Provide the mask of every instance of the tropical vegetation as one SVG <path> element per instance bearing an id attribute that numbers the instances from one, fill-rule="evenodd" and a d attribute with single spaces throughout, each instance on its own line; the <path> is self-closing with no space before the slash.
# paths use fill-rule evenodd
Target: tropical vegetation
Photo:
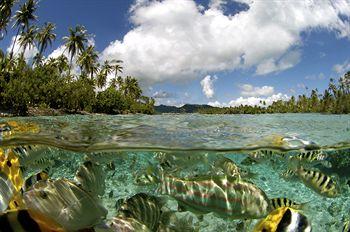
<path id="1" fill-rule="evenodd" d="M 292 96 L 288 101 L 284 101 L 280 100 L 274 102 L 267 107 L 266 102 L 262 101 L 260 106 L 252 106 L 242 105 L 234 107 L 225 107 L 221 108 L 215 107 L 203 107 L 198 109 L 198 113 L 213 114 L 251 114 L 274 113 L 321 113 L 344 114 L 350 113 L 350 71 L 346 73 L 336 81 L 333 79 L 330 80 L 328 87 L 322 94 L 316 89 L 311 90 L 310 96 L 304 94 L 297 97 Z"/>
<path id="2" fill-rule="evenodd" d="M 76 113 L 81 111 L 112 114 L 127 113 L 145 113 L 150 114 L 154 113 L 154 99 L 142 95 L 142 91 L 136 78 L 127 75 L 122 77 L 123 68 L 121 60 L 101 61 L 98 53 L 93 45 L 89 42 L 90 36 L 84 26 L 78 25 L 73 28 L 69 28 L 68 33 L 63 39 L 65 49 L 63 53 L 57 57 L 45 57 L 45 53 L 56 39 L 55 24 L 48 22 L 41 27 L 35 24 L 38 18 L 35 13 L 39 2 L 35 0 L 29 0 L 18 6 L 18 11 L 12 12 L 17 0 L 0 0 L 0 41 L 6 36 L 8 27 L 12 26 L 16 31 L 12 46 L 8 54 L 0 50 L 0 109 L 9 111 L 14 114 L 26 115 L 29 107 L 62 109 L 66 112 Z M 27 50 L 36 48 L 37 54 L 30 60 L 25 56 Z M 19 45 L 19 50 L 15 48 Z"/>
<path id="3" fill-rule="evenodd" d="M 80 25 L 68 29 L 68 35 L 62 38 L 64 45 L 64 50 L 61 55 L 54 57 L 45 57 L 46 52 L 56 39 L 55 24 L 48 22 L 41 26 L 37 25 L 36 10 L 38 6 L 38 0 L 29 0 L 18 6 L 18 10 L 14 12 L 14 6 L 19 2 L 16 0 L 0 0 L 0 41 L 5 37 L 10 26 L 16 31 L 11 49 L 6 53 L 0 49 L 0 109 L 9 111 L 19 115 L 26 115 L 29 108 L 39 108 L 62 109 L 66 112 L 75 113 L 84 111 L 88 112 L 113 114 L 128 113 L 142 113 L 153 114 L 155 101 L 151 98 L 144 96 L 136 78 L 123 74 L 123 62 L 119 60 L 101 60 L 97 51 L 91 42 L 91 37 L 84 26 Z M 277 101 L 268 106 L 263 100 L 259 106 L 250 106 L 242 105 L 234 107 L 225 107 L 221 108 L 206 106 L 188 105 L 179 109 L 173 107 L 170 112 L 194 112 L 210 114 L 245 114 L 301 112 L 332 113 L 350 113 L 350 72 L 346 72 L 338 81 L 331 79 L 328 88 L 321 93 L 316 89 L 312 90 L 310 95 L 303 94 L 296 97 L 292 97 L 287 101 Z M 26 51 L 36 48 L 37 54 L 31 59 L 26 58 Z M 168 110 L 161 107 L 157 107 L 164 112 Z"/>

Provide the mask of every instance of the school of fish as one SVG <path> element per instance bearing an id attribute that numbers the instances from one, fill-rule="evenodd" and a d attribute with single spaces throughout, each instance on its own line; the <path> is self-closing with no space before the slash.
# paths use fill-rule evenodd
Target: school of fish
<path id="1" fill-rule="evenodd" d="M 242 167 L 222 154 L 212 157 L 206 155 L 193 157 L 187 154 L 156 153 L 154 157 L 158 162 L 147 167 L 144 172 L 135 174 L 134 181 L 136 185 L 153 187 L 153 192 L 141 192 L 125 198 L 116 197 L 115 209 L 117 213 L 111 218 L 107 218 L 108 210 L 104 207 L 102 199 L 105 194 L 106 184 L 105 169 L 115 171 L 118 163 L 113 162 L 112 156 L 106 160 L 100 159 L 98 155 L 88 154 L 76 170 L 74 178 L 52 178 L 52 167 L 57 165 L 50 155 L 51 148 L 38 145 L 24 145 L 0 148 L 0 231 L 49 231 L 53 232 L 76 231 L 174 231 L 168 221 L 178 212 L 190 211 L 202 221 L 204 215 L 211 213 L 226 220 L 259 220 L 253 227 L 253 232 L 273 232 L 277 231 L 308 232 L 312 230 L 311 222 L 306 215 L 309 202 L 296 202 L 283 196 L 277 197 L 268 196 L 261 187 L 254 183 L 255 173 L 244 167 L 256 163 L 273 161 L 277 159 L 287 163 L 289 168 L 279 175 L 289 181 L 298 181 L 321 196 L 329 198 L 338 197 L 341 193 L 340 184 L 336 177 L 323 173 L 322 168 L 331 168 L 326 152 L 321 150 L 305 151 L 290 154 L 271 150 L 257 150 L 247 155 Z M 206 174 L 183 175 L 184 169 L 194 167 L 199 164 L 207 166 Z M 11 125 L 3 124 L 0 131 L 1 136 L 12 136 Z M 168 198 L 176 200 L 178 207 L 176 211 L 165 208 Z M 349 220 L 345 220 L 343 231 L 349 231 Z"/>

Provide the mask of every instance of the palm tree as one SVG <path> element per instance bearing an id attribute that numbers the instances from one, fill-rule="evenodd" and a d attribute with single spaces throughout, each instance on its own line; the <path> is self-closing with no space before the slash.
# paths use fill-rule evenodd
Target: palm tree
<path id="1" fill-rule="evenodd" d="M 42 55 L 42 54 L 47 47 L 48 45 L 52 46 L 52 42 L 56 39 L 56 34 L 52 31 L 54 31 L 56 27 L 55 26 L 53 23 L 45 23 L 44 27 L 42 28 L 41 29 L 37 35 L 37 38 L 39 46 L 39 54 Z"/>
<path id="2" fill-rule="evenodd" d="M 139 86 L 138 83 L 137 79 L 133 78 L 134 77 L 127 76 L 125 80 L 125 95 L 132 97 L 134 99 L 139 99 L 142 93 L 142 91 Z"/>
<path id="3" fill-rule="evenodd" d="M 64 70 L 65 71 L 69 70 L 68 58 L 66 56 L 62 55 L 56 58 L 56 60 L 58 69 L 61 74 Z"/>
<path id="4" fill-rule="evenodd" d="M 6 29 L 8 23 L 9 23 L 12 13 L 12 8 L 16 0 L 1 0 L 0 3 L 0 16 L 1 14 L 0 21 L 0 34 L 3 34 L 7 32 Z M 3 37 L 2 35 L 1 37 Z M 3 31 L 5 32 L 2 32 Z"/>
<path id="5" fill-rule="evenodd" d="M 18 39 L 20 47 L 22 48 L 22 57 L 24 57 L 24 54 L 27 48 L 29 48 L 29 49 L 35 46 L 35 41 L 37 33 L 37 27 L 35 26 L 30 26 L 27 31 L 22 33 Z"/>
<path id="6" fill-rule="evenodd" d="M 76 29 L 69 28 L 69 36 L 64 37 L 63 39 L 65 42 L 66 50 L 67 48 L 70 55 L 70 69 L 68 70 L 71 70 L 72 66 L 72 61 L 74 56 L 84 51 L 85 49 L 85 43 L 87 43 L 87 36 L 86 32 L 85 27 L 79 25 L 74 28 Z"/>
<path id="7" fill-rule="evenodd" d="M 43 56 L 38 53 L 33 57 L 33 66 L 36 66 L 37 67 L 42 65 L 43 63 Z"/>
<path id="8" fill-rule="evenodd" d="M 123 72 L 123 68 L 120 64 L 124 62 L 121 60 L 112 60 L 111 63 L 112 63 L 112 67 L 115 73 L 115 78 L 117 78 L 118 72 L 122 72 L 121 73 Z"/>
<path id="9" fill-rule="evenodd" d="M 103 65 L 102 64 L 101 70 L 98 76 L 97 82 L 97 86 L 101 88 L 106 85 L 107 76 L 111 73 L 113 67 L 110 64 L 108 60 L 106 60 Z"/>
<path id="10" fill-rule="evenodd" d="M 14 47 L 16 43 L 19 34 L 21 30 L 22 34 L 25 30 L 29 28 L 29 25 L 30 21 L 36 20 L 37 16 L 33 14 L 37 8 L 37 2 L 34 0 L 28 0 L 26 3 L 21 6 L 20 5 L 20 10 L 17 11 L 14 16 L 15 22 L 13 26 L 14 28 L 18 28 L 12 47 L 10 55 L 10 60 L 11 58 L 12 60 Z"/>
<path id="11" fill-rule="evenodd" d="M 91 77 L 91 81 L 93 78 L 93 74 L 97 72 L 98 70 L 97 62 L 98 58 L 98 53 L 95 51 L 95 47 L 92 45 L 90 45 L 86 50 L 82 52 L 80 56 L 78 57 L 78 61 L 77 61 L 80 67 L 81 67 L 82 73 L 90 73 Z"/>

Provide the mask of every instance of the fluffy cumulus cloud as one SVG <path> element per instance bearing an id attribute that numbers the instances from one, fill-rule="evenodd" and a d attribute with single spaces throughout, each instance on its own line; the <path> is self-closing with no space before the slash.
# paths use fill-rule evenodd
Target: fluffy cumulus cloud
<path id="1" fill-rule="evenodd" d="M 279 94 L 274 94 L 268 97 L 240 97 L 236 99 L 232 100 L 228 103 L 223 103 L 218 101 L 210 102 L 209 101 L 208 105 L 216 107 L 234 107 L 242 105 L 257 106 L 265 107 L 270 105 L 274 102 L 276 101 L 283 100 L 284 101 L 289 100 L 290 97 L 286 94 L 278 93 Z"/>
<path id="2" fill-rule="evenodd" d="M 216 76 L 212 77 L 209 74 L 202 79 L 200 83 L 202 87 L 202 91 L 207 98 L 211 98 L 213 97 L 215 93 L 214 88 L 214 83 L 217 79 L 217 77 Z"/>
<path id="3" fill-rule="evenodd" d="M 20 45 L 18 41 L 18 38 L 14 46 L 13 45 L 15 41 L 15 35 L 12 39 L 10 44 L 8 48 L 7 47 L 7 51 L 9 54 L 12 50 L 12 46 L 14 49 L 13 48 L 13 52 L 14 56 L 18 56 L 22 54 L 23 53 L 23 49 Z M 24 57 L 26 61 L 26 62 L 30 62 L 35 56 L 39 51 L 38 50 L 36 46 L 30 46 L 32 47 L 27 47 L 27 48 L 24 53 Z"/>
<path id="4" fill-rule="evenodd" d="M 248 105 L 253 106 L 257 105 L 258 106 L 268 106 L 272 104 L 272 103 L 276 101 L 281 100 L 285 101 L 289 99 L 289 95 L 288 97 L 287 95 L 280 93 L 267 97 L 263 98 L 259 97 L 249 97 L 247 98 L 241 97 L 237 99 L 230 101 L 229 104 L 231 106 Z"/>
<path id="5" fill-rule="evenodd" d="M 241 95 L 244 96 L 252 97 L 263 96 L 271 96 L 274 92 L 274 87 L 270 86 L 255 87 L 249 84 L 243 84 L 245 85 L 240 85 L 239 87 L 241 90 Z"/>
<path id="6" fill-rule="evenodd" d="M 278 72 L 292 67 L 300 61 L 302 44 L 301 33 L 314 29 L 324 29 L 335 32 L 337 37 L 349 37 L 350 33 L 349 19 L 350 13 L 350 5 L 347 0 L 299 1 L 266 1 L 236 0 L 236 2 L 247 5 L 246 10 L 234 14 L 223 10 L 226 3 L 233 0 L 212 0 L 207 8 L 196 4 L 194 0 L 137 0 L 130 10 L 130 20 L 134 27 L 120 40 L 113 41 L 102 53 L 103 59 L 124 59 L 125 72 L 134 75 L 144 82 L 153 83 L 169 81 L 183 81 L 197 78 L 207 73 L 228 70 L 254 68 L 258 76 L 274 72 Z"/>
<path id="7" fill-rule="evenodd" d="M 348 71 L 350 70 L 350 61 L 349 60 L 345 61 L 345 62 L 341 64 L 337 64 L 333 66 L 333 70 L 337 73 L 339 74 L 343 74 Z"/>

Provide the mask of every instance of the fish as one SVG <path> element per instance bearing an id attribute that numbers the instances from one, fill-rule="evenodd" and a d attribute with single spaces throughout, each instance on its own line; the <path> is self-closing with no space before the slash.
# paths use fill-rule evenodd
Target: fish
<path id="1" fill-rule="evenodd" d="M 19 159 L 21 166 L 32 166 L 33 164 L 42 163 L 48 157 L 46 153 L 51 149 L 45 146 L 37 145 L 24 145 L 20 146 L 17 146 L 12 148 L 13 152 L 19 157 Z"/>
<path id="2" fill-rule="evenodd" d="M 18 210 L 8 211 L 0 215 L 0 231 L 8 232 L 12 231 L 21 232 L 64 232 L 63 228 L 60 227 L 55 221 L 50 219 L 43 215 L 29 210 L 21 209 L 23 210 Z"/>
<path id="3" fill-rule="evenodd" d="M 301 214 L 300 212 L 289 207 L 281 207 L 271 212 L 268 216 L 257 223 L 252 232 L 311 232 L 312 230 L 311 224 L 305 215 Z"/>
<path id="4" fill-rule="evenodd" d="M 24 182 L 21 170 L 20 169 L 19 160 L 17 156 L 11 150 L 5 149 L 0 148 L 0 212 L 3 212 L 8 209 L 13 209 L 21 205 L 21 200 L 19 197 L 20 192 Z"/>
<path id="5" fill-rule="evenodd" d="M 103 196 L 105 191 L 105 175 L 101 165 L 98 164 L 91 161 L 85 161 L 78 169 L 75 176 L 75 180 L 79 183 L 81 188 L 90 193 L 93 197 Z"/>
<path id="6" fill-rule="evenodd" d="M 145 225 L 140 222 L 134 218 L 114 217 L 107 223 L 107 229 L 108 231 L 123 232 L 150 232 L 153 230 L 151 230 Z M 97 232 L 99 230 L 95 228 Z M 102 230 L 100 231 L 104 231 L 106 230 Z"/>
<path id="7" fill-rule="evenodd" d="M 13 184 L 6 174 L 2 172 L 0 172 L 0 213 L 6 211 L 15 192 L 16 191 L 14 186 Z"/>
<path id="8" fill-rule="evenodd" d="M 206 176 L 190 178 L 179 178 L 162 173 L 158 180 L 158 186 L 156 192 L 162 195 L 167 195 L 177 200 L 181 208 L 199 215 L 203 215 L 209 213 L 213 213 L 222 218 L 239 219 L 250 219 L 261 218 L 267 215 L 270 210 L 270 202 L 263 190 L 252 183 L 225 175 L 221 176 Z"/>
<path id="9" fill-rule="evenodd" d="M 207 164 L 208 162 L 208 154 L 202 154 L 180 153 L 174 153 L 159 152 L 155 153 L 155 158 L 159 161 L 159 165 L 163 168 L 162 169 L 167 171 L 168 172 L 174 172 L 172 173 L 191 167 L 192 169 L 193 165 L 196 165 L 202 163 Z"/>
<path id="10" fill-rule="evenodd" d="M 241 178 L 241 170 L 232 160 L 225 157 L 223 157 L 215 161 L 214 166 L 214 167 L 222 169 L 224 174 L 228 175 L 229 176 L 234 177 Z"/>
<path id="11" fill-rule="evenodd" d="M 118 212 L 116 216 L 126 218 L 133 218 L 145 225 L 152 231 L 156 231 L 159 225 L 162 213 L 161 209 L 164 204 L 160 199 L 154 196 L 149 195 L 145 193 L 138 193 L 130 198 L 118 203 Z"/>
<path id="12" fill-rule="evenodd" d="M 0 172 L 4 173 L 13 184 L 14 188 L 17 192 L 21 190 L 22 187 L 24 182 L 22 174 L 22 172 L 20 169 L 20 164 L 18 156 L 14 153 L 12 149 L 5 149 L 5 150 L 0 148 Z"/>
<path id="13" fill-rule="evenodd" d="M 287 169 L 287 170 L 281 173 L 280 175 L 283 179 L 288 180 L 296 179 L 297 178 L 297 174 L 296 171 L 295 171 L 291 169 Z"/>
<path id="14" fill-rule="evenodd" d="M 249 157 L 257 162 L 260 162 L 275 158 L 276 157 L 282 158 L 286 156 L 286 153 L 282 152 L 278 150 L 266 149 L 259 149 L 261 150 L 254 151 L 250 153 L 248 153 L 248 157 Z"/>
<path id="15" fill-rule="evenodd" d="M 332 164 L 327 160 L 326 160 L 328 157 L 326 153 L 324 151 L 320 150 L 313 150 L 309 151 L 303 151 L 294 156 L 290 156 L 289 159 L 290 162 L 299 162 L 303 164 L 317 164 L 319 163 L 326 167 L 331 168 L 332 166 Z"/>
<path id="16" fill-rule="evenodd" d="M 237 178 L 249 178 L 254 177 L 254 175 L 256 175 L 248 170 L 240 168 L 235 162 L 228 158 L 224 157 L 222 157 L 215 161 L 213 166 L 212 168 L 217 175 L 217 171 L 219 168 L 219 171 L 222 170 L 222 174 Z"/>
<path id="17" fill-rule="evenodd" d="M 289 207 L 297 210 L 301 210 L 304 209 L 304 208 L 307 203 L 302 203 L 300 204 L 293 201 L 287 198 L 272 198 L 274 199 L 270 199 L 271 205 L 273 209 L 275 209 L 283 207 Z"/>
<path id="18" fill-rule="evenodd" d="M 296 172 L 298 176 L 303 182 L 304 184 L 313 190 L 317 193 L 323 196 L 331 198 L 337 197 L 339 194 L 339 187 L 337 184 L 337 182 L 330 177 L 326 175 L 319 171 L 313 170 L 304 169 L 303 167 L 299 167 Z"/>
<path id="19" fill-rule="evenodd" d="M 44 180 L 44 181 L 49 179 L 49 172 L 48 170 L 44 170 L 42 171 L 37 173 L 31 176 L 26 179 L 23 187 L 23 191 L 27 191 L 36 183 L 40 181 Z"/>
<path id="20" fill-rule="evenodd" d="M 107 210 L 94 198 L 87 192 L 81 188 L 74 182 L 63 178 L 55 180 L 40 181 L 33 185 L 31 189 L 23 194 L 24 201 L 28 209 L 37 212 L 50 218 L 58 223 L 64 230 L 73 231 L 89 228 L 102 222 L 105 218 L 107 214 Z"/>
<path id="21" fill-rule="evenodd" d="M 350 219 L 346 219 L 348 220 L 345 220 L 342 230 L 342 232 L 350 232 Z"/>

